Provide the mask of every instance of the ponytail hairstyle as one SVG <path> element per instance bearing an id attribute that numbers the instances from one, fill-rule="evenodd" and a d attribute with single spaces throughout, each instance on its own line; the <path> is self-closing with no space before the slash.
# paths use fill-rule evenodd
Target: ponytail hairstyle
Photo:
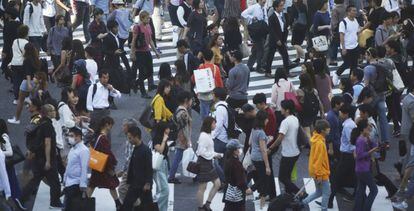
<path id="1" fill-rule="evenodd" d="M 353 145 L 357 144 L 356 143 L 357 138 L 360 136 L 364 129 L 368 127 L 369 125 L 368 120 L 360 120 L 357 125 L 357 127 L 352 130 L 351 134 L 350 143 Z"/>

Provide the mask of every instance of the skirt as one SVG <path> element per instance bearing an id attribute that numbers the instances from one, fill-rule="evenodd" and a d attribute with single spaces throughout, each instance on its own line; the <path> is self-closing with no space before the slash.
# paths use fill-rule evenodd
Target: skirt
<path id="1" fill-rule="evenodd" d="M 306 35 L 307 31 L 307 30 L 306 26 L 297 25 L 293 27 L 292 32 L 292 37 L 291 44 L 294 45 L 302 45 Z"/>
<path id="2" fill-rule="evenodd" d="M 197 162 L 199 164 L 200 170 L 199 174 L 197 174 L 196 179 L 198 182 L 203 183 L 213 181 L 217 179 L 218 177 L 218 175 L 213 165 L 213 160 L 208 160 L 200 156 L 199 155 Z"/>

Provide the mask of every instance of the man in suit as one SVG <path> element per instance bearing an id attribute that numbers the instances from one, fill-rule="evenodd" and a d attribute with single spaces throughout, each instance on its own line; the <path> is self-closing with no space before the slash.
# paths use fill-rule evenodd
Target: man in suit
<path id="1" fill-rule="evenodd" d="M 271 77 L 271 69 L 272 63 L 276 49 L 282 57 L 284 67 L 288 72 L 290 67 L 290 63 L 286 45 L 288 33 L 288 25 L 285 17 L 283 13 L 284 5 L 285 4 L 284 0 L 275 0 L 272 6 L 274 10 L 273 14 L 270 15 L 269 20 L 269 44 L 268 42 L 269 48 L 265 69 L 265 77 Z"/>
<path id="2" fill-rule="evenodd" d="M 123 49 L 120 48 L 120 42 L 118 36 L 118 23 L 114 20 L 109 20 L 107 23 L 107 27 L 109 32 L 107 36 L 103 40 L 104 67 L 112 71 L 110 73 L 111 82 L 118 90 L 121 82 L 123 81 L 119 78 L 124 76 L 114 71 L 119 71 L 122 67 L 120 65 L 120 58 L 122 55 L 126 55 Z M 112 96 L 109 98 L 110 104 L 110 109 L 117 109 Z"/>

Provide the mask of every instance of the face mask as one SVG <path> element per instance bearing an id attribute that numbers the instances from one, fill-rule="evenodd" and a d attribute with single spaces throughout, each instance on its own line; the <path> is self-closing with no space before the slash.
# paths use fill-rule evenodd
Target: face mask
<path id="1" fill-rule="evenodd" d="M 72 146 L 76 144 L 76 142 L 74 138 L 72 137 L 68 137 L 68 141 L 71 146 L 72 144 Z"/>

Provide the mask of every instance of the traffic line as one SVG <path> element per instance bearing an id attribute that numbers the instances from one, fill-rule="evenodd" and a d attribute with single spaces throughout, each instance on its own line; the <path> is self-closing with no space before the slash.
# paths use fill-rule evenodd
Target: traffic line
<path id="1" fill-rule="evenodd" d="M 378 190 L 378 193 L 375 199 L 372 207 L 371 210 L 376 211 L 387 211 L 394 210 L 392 204 L 390 200 L 389 200 L 385 198 L 389 195 L 388 194 L 384 186 L 377 186 Z M 369 192 L 369 189 L 367 187 L 366 191 L 368 195 Z"/>
<path id="2" fill-rule="evenodd" d="M 304 185 L 305 184 L 307 184 L 305 188 L 307 193 L 308 194 L 310 195 L 316 191 L 316 189 L 314 181 L 310 181 L 309 184 L 308 181 L 310 180 L 314 180 L 311 178 L 303 178 Z M 320 202 L 322 201 L 322 197 L 320 197 L 316 199 L 308 204 L 309 208 L 309 210 L 320 210 L 321 208 L 320 206 L 315 203 L 315 201 L 319 201 Z M 333 208 L 329 210 L 339 211 L 337 210 L 339 210 L 337 202 L 336 197 L 334 197 L 333 204 Z"/>
<path id="3" fill-rule="evenodd" d="M 211 202 L 210 207 L 213 211 L 220 211 L 224 210 L 224 204 L 222 200 L 223 200 L 223 193 L 218 191 Z M 206 202 L 211 189 L 213 188 L 213 184 L 212 182 L 208 182 L 207 185 L 206 190 L 204 194 L 204 203 Z M 192 210 L 192 207 L 191 209 L 188 210 Z"/>

